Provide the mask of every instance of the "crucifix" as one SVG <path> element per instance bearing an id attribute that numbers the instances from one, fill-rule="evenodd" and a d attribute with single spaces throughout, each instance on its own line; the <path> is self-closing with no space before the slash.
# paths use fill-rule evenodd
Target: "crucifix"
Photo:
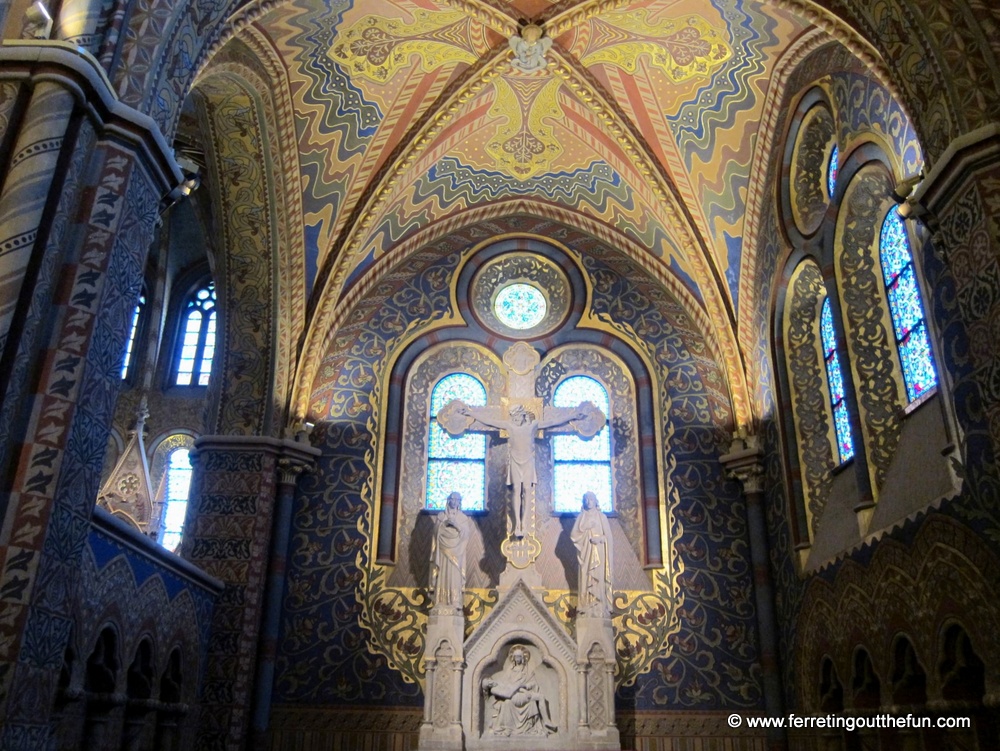
<path id="1" fill-rule="evenodd" d="M 517 342 L 506 352 L 503 359 L 507 369 L 507 396 L 503 397 L 499 406 L 471 407 L 458 400 L 453 400 L 438 413 L 437 420 L 449 434 L 457 437 L 468 431 L 479 432 L 500 431 L 500 435 L 508 440 L 509 459 L 507 482 L 512 488 L 512 503 L 514 522 L 514 539 L 525 538 L 525 527 L 532 536 L 534 531 L 534 489 L 536 481 L 535 440 L 545 432 L 572 432 L 586 438 L 595 436 L 608 420 L 601 410 L 589 401 L 574 407 L 560 408 L 542 405 L 540 398 L 534 396 L 534 382 L 540 354 L 525 342 Z"/>

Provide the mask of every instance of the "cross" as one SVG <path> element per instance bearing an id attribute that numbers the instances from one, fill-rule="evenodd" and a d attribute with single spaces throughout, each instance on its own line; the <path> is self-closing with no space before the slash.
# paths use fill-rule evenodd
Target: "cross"
<path id="1" fill-rule="evenodd" d="M 514 536 L 521 539 L 524 535 L 523 518 L 528 514 L 529 528 L 533 530 L 533 493 L 536 482 L 535 439 L 545 432 L 572 432 L 587 438 L 594 436 L 605 425 L 607 418 L 600 409 L 590 402 L 583 402 L 576 407 L 560 408 L 541 405 L 541 400 L 532 396 L 535 370 L 539 361 L 539 354 L 525 342 L 518 342 L 504 354 L 504 363 L 508 366 L 507 396 L 501 399 L 501 406 L 471 407 L 458 400 L 454 400 L 441 409 L 437 416 L 439 424 L 451 435 L 457 437 L 468 431 L 479 432 L 500 431 L 500 435 L 508 439 L 509 455 L 507 484 L 512 486 L 512 503 L 515 523 Z"/>

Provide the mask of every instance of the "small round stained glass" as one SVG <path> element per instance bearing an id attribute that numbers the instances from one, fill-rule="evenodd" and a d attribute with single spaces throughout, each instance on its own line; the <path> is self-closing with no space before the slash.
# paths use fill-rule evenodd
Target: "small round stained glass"
<path id="1" fill-rule="evenodd" d="M 513 283 L 500 290 L 495 299 L 494 306 L 495 315 L 507 327 L 517 330 L 527 330 L 533 328 L 542 322 L 546 316 L 547 306 L 545 298 L 542 292 L 534 286 L 523 283 Z"/>

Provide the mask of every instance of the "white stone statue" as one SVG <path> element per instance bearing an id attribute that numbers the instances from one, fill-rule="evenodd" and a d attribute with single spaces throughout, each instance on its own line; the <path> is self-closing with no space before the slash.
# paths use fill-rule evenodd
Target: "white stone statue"
<path id="1" fill-rule="evenodd" d="M 541 28 L 533 23 L 523 28 L 519 35 L 515 34 L 509 38 L 509 45 L 516 55 L 511 61 L 511 65 L 522 71 L 531 72 L 544 69 L 547 65 L 545 55 L 553 44 L 552 39 L 543 36 L 543 32 Z"/>
<path id="2" fill-rule="evenodd" d="M 431 554 L 431 567 L 429 587 L 435 608 L 443 607 L 461 609 L 463 605 L 463 593 L 465 586 L 466 564 L 466 550 L 472 534 L 472 521 L 461 509 L 462 496 L 457 492 L 452 492 L 448 497 L 445 509 L 437 515 Z"/>
<path id="3" fill-rule="evenodd" d="M 512 502 L 514 513 L 516 537 L 523 537 L 522 519 L 527 496 L 537 482 L 534 453 L 536 432 L 576 421 L 588 421 L 596 407 L 585 401 L 572 414 L 558 414 L 546 419 L 539 420 L 532 412 L 519 405 L 510 408 L 508 420 L 498 419 L 493 416 L 491 408 L 470 407 L 462 404 L 454 411 L 459 415 L 477 420 L 487 426 L 508 431 L 509 458 L 507 484 L 512 486 Z"/>
<path id="4" fill-rule="evenodd" d="M 579 567 L 578 600 L 578 611 L 581 615 L 595 617 L 609 617 L 612 609 L 612 535 L 609 521 L 600 507 L 597 496 L 592 492 L 586 492 L 583 497 L 583 509 L 577 518 L 571 533 L 571 538 L 576 548 Z"/>
<path id="5" fill-rule="evenodd" d="M 557 731 L 557 727 L 552 721 L 548 706 L 548 697 L 542 694 L 533 669 L 530 665 L 530 653 L 524 645 L 514 645 L 509 649 L 504 670 L 483 680 L 483 691 L 493 699 L 490 725 L 486 734 L 505 737 L 525 735 L 530 736 L 546 736 Z"/>

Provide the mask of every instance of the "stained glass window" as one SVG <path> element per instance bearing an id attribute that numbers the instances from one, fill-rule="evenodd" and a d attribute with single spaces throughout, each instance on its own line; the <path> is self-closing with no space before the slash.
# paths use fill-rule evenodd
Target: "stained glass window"
<path id="1" fill-rule="evenodd" d="M 903 220 L 896 209 L 892 207 L 883 221 L 880 236 L 880 256 L 888 300 L 908 398 L 912 401 L 936 385 L 937 378 L 923 313 L 923 308 L 915 274 L 909 242 Z"/>
<path id="2" fill-rule="evenodd" d="M 133 364 L 133 359 L 135 351 L 136 339 L 142 311 L 146 302 L 144 294 L 140 294 L 139 298 L 133 312 L 121 373 L 121 379 L 126 379 Z"/>
<path id="3" fill-rule="evenodd" d="M 160 537 L 161 545 L 170 551 L 176 551 L 181 541 L 187 508 L 191 478 L 193 470 L 190 461 L 190 454 L 188 448 L 178 448 L 171 452 L 167 461 L 165 507 L 160 528 Z"/>
<path id="4" fill-rule="evenodd" d="M 182 329 L 175 366 L 176 374 L 174 384 L 182 386 L 196 385 L 203 386 L 208 385 L 215 348 L 217 314 L 216 309 L 216 295 L 214 283 L 210 281 L 191 295 L 184 306 Z"/>
<path id="5" fill-rule="evenodd" d="M 598 434 L 587 440 L 571 434 L 555 434 L 551 441 L 554 464 L 553 489 L 553 510 L 558 513 L 581 511 L 583 493 L 590 490 L 597 495 L 602 510 L 610 513 L 613 509 L 610 429 L 607 423 Z M 594 378 L 580 375 L 567 378 L 558 385 L 553 396 L 553 407 L 575 408 L 583 401 L 590 401 L 610 418 L 610 407 L 608 394 L 603 385 Z"/>
<path id="6" fill-rule="evenodd" d="M 821 313 L 821 335 L 832 409 L 841 463 L 845 462 L 854 456 L 853 437 L 846 404 L 842 372 L 836 345 L 836 341 L 829 298 L 824 298 Z"/>
<path id="7" fill-rule="evenodd" d="M 439 411 L 452 400 L 459 399 L 469 406 L 486 406 L 486 391 L 482 384 L 470 374 L 457 373 L 443 377 L 435 386 L 431 395 L 428 447 L 427 481 L 425 507 L 431 509 L 444 509 L 449 493 L 456 491 L 462 495 L 462 509 L 467 510 L 485 510 L 486 434 L 468 432 L 457 438 L 448 434 L 435 419 Z"/>
<path id="8" fill-rule="evenodd" d="M 507 286 L 500 290 L 495 299 L 494 306 L 494 311 L 497 317 L 502 323 L 510 328 L 518 330 L 527 330 L 537 325 L 545 318 L 547 307 L 545 298 L 541 291 L 532 285 L 521 283 L 516 283 Z"/>
<path id="9" fill-rule="evenodd" d="M 828 164 L 827 175 L 827 185 L 828 195 L 832 198 L 835 192 L 838 169 L 839 155 L 839 150 L 836 144 L 833 147 Z"/>

